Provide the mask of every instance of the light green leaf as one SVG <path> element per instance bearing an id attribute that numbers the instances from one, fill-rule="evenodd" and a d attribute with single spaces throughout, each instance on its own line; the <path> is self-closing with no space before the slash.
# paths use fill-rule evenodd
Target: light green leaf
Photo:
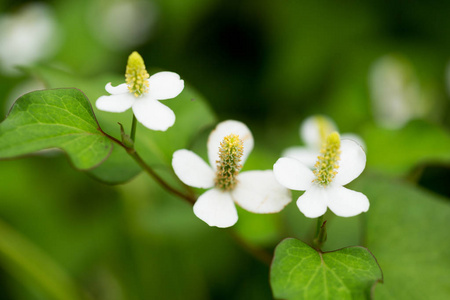
<path id="1" fill-rule="evenodd" d="M 426 299 L 442 300 L 450 298 L 449 274 L 450 266 L 450 240 L 447 235 L 450 227 L 450 204 L 449 200 L 417 187 L 410 183 L 388 178 L 382 178 L 374 175 L 365 177 L 357 181 L 353 187 L 367 195 L 370 201 L 371 206 L 366 216 L 367 222 L 367 231 L 366 244 L 376 257 L 383 270 L 385 281 L 384 285 L 377 285 L 375 292 L 375 299 L 415 300 Z"/>
<path id="2" fill-rule="evenodd" d="M 112 149 L 112 143 L 104 134 L 99 127 L 86 96 L 78 89 L 56 89 L 31 92 L 18 99 L 7 117 L 0 125 L 0 159 L 6 159 L 28 154 L 41 150 L 51 148 L 58 148 L 66 152 L 75 167 L 82 170 L 93 168 L 103 162 L 109 155 Z"/>
<path id="3" fill-rule="evenodd" d="M 364 129 L 363 136 L 367 142 L 368 156 L 368 167 L 374 168 L 383 172 L 396 175 L 405 175 L 420 163 L 434 162 L 450 163 L 450 133 L 437 125 L 421 120 L 417 120 L 409 123 L 403 128 L 396 130 L 385 129 L 376 127 L 372 125 L 368 126 Z"/>
<path id="4" fill-rule="evenodd" d="M 317 251 L 299 240 L 290 238 L 283 241 L 277 246 L 272 264 L 270 277 L 274 298 L 291 300 L 304 299 L 312 299 L 316 300 L 325 299 L 369 299 L 372 286 L 377 282 L 382 280 L 382 273 L 373 255 L 366 249 L 362 247 L 350 247 L 331 252 L 322 253 Z"/>

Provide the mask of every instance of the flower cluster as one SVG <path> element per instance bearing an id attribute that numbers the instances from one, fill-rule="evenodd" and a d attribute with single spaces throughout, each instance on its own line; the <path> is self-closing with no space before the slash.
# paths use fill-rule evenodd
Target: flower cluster
<path id="1" fill-rule="evenodd" d="M 233 226 L 239 220 L 235 203 L 250 212 L 262 214 L 280 212 L 291 200 L 290 190 L 306 191 L 297 199 L 297 206 L 306 217 L 313 218 L 322 216 L 329 207 L 336 215 L 346 217 L 354 216 L 369 209 L 369 201 L 364 194 L 342 187 L 357 177 L 364 170 L 366 158 L 361 139 L 354 135 L 345 135 L 341 139 L 332 120 L 324 116 L 313 116 L 304 121 L 300 129 L 300 134 L 308 147 L 293 147 L 286 150 L 283 155 L 274 165 L 272 170 L 240 172 L 253 148 L 254 142 L 250 130 L 241 122 L 230 120 L 219 123 L 210 135 L 207 144 L 209 164 L 192 151 L 185 149 L 178 150 L 173 154 L 172 165 L 175 173 L 182 182 L 189 186 L 208 190 L 199 196 L 193 207 L 194 214 L 209 225 L 223 228 Z M 106 90 L 112 95 L 100 97 L 96 103 L 98 109 L 111 112 L 123 112 L 131 107 L 137 120 L 149 129 L 165 131 L 175 123 L 175 116 L 173 111 L 158 101 L 176 97 L 184 89 L 184 83 L 177 74 L 170 72 L 161 72 L 151 76 L 147 73 L 142 57 L 134 51 L 129 57 L 125 76 L 126 82 L 116 87 L 106 84 Z"/>

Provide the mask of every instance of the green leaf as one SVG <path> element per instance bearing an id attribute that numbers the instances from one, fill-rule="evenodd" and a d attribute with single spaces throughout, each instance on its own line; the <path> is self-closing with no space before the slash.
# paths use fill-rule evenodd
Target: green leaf
<path id="1" fill-rule="evenodd" d="M 384 285 L 377 285 L 375 292 L 375 299 L 415 300 L 424 299 L 449 299 L 450 289 L 448 284 L 450 265 L 450 240 L 447 235 L 450 227 L 450 204 L 449 199 L 444 198 L 406 182 L 372 175 L 361 178 L 353 185 L 354 189 L 362 192 L 368 196 L 371 206 L 366 216 L 367 222 L 367 229 L 366 244 L 376 257 L 383 270 L 385 281 Z"/>
<path id="2" fill-rule="evenodd" d="M 105 87 L 106 83 L 110 81 L 120 83 L 123 77 L 119 77 L 115 75 L 105 75 L 94 78 L 82 78 L 66 71 L 44 66 L 37 66 L 26 70 L 30 75 L 34 76 L 43 81 L 47 88 L 61 88 L 76 87 L 82 90 L 87 95 L 88 99 L 91 103 L 94 113 L 104 132 L 113 133 L 111 135 L 120 140 L 120 132 L 118 122 L 123 123 L 127 128 L 127 124 L 131 121 L 132 115 L 130 111 L 122 114 L 116 114 L 112 113 L 106 114 L 95 107 L 95 100 L 102 95 L 106 95 Z M 114 184 L 123 183 L 130 180 L 142 170 L 129 155 L 120 147 L 113 145 L 113 149 L 110 156 L 101 164 L 94 169 L 88 171 L 89 174 L 101 181 L 110 184 Z"/>
<path id="3" fill-rule="evenodd" d="M 366 249 L 362 247 L 350 247 L 331 252 L 322 253 L 317 251 L 299 240 L 290 238 L 284 240 L 277 246 L 272 264 L 270 277 L 274 298 L 291 300 L 300 299 L 312 299 L 316 300 L 325 299 L 369 299 L 372 286 L 377 282 L 382 280 L 382 273 L 373 255 Z"/>
<path id="4" fill-rule="evenodd" d="M 58 148 L 66 152 L 75 167 L 82 170 L 93 168 L 103 162 L 110 155 L 112 148 L 112 143 L 101 130 L 96 120 L 86 96 L 78 89 L 56 89 L 54 90 L 45 90 L 28 93 L 17 100 L 6 119 L 0 125 L 0 159 L 6 159 L 24 155 L 48 148 Z"/>
<path id="5" fill-rule="evenodd" d="M 363 136 L 367 142 L 368 156 L 368 167 L 374 168 L 383 172 L 396 175 L 404 175 L 411 171 L 414 167 L 421 163 L 434 162 L 432 163 L 441 162 L 450 163 L 450 133 L 437 125 L 421 120 L 410 121 L 405 127 L 397 130 L 393 130 L 376 127 L 372 125 L 368 126 L 364 129 Z"/>

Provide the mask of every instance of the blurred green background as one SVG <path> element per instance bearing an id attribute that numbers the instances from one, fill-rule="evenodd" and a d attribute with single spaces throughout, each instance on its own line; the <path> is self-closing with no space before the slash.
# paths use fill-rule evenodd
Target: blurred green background
<path id="1" fill-rule="evenodd" d="M 141 54 L 150 70 L 167 70 L 176 72 L 205 98 L 218 120 L 235 119 L 247 124 L 255 136 L 255 148 L 244 169 L 270 169 L 284 148 L 301 144 L 298 129 L 304 119 L 313 114 L 325 114 L 334 119 L 341 132 L 357 133 L 366 141 L 368 162 L 366 171 L 351 187 L 367 194 L 372 206 L 367 214 L 349 219 L 337 218 L 329 212 L 329 240 L 326 245 L 328 251 L 351 245 L 366 245 L 377 258 L 384 272 L 385 284 L 376 288 L 376 299 L 449 299 L 448 272 L 450 265 L 449 225 L 450 219 L 450 134 L 449 94 L 450 90 L 450 1 L 306 1 L 132 0 L 73 0 L 37 2 L 0 0 L 0 112 L 2 121 L 16 97 L 31 90 L 49 87 L 78 87 L 93 101 L 103 93 L 108 79 L 117 85 L 124 73 L 127 56 L 135 49 Z M 238 224 L 231 230 L 212 229 L 195 217 L 190 206 L 166 193 L 143 173 L 124 185 L 111 186 L 95 181 L 91 176 L 75 171 L 63 155 L 49 151 L 40 155 L 0 162 L 0 299 L 272 299 L 269 283 L 269 266 L 256 259 L 235 241 L 242 239 L 251 245 L 271 252 L 284 237 L 299 237 L 310 243 L 315 221 L 306 219 L 295 206 L 295 200 L 278 215 L 253 215 L 240 210 Z M 51 84 L 42 67 L 73 75 L 73 83 Z M 9 65 L 18 56 L 27 58 L 15 63 L 24 67 L 19 71 Z M 188 146 L 204 153 L 206 144 L 199 142 Z M 206 140 L 209 129 L 198 139 Z"/>

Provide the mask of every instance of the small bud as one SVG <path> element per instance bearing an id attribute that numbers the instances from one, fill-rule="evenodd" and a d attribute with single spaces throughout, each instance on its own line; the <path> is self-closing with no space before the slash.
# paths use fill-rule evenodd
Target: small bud
<path id="1" fill-rule="evenodd" d="M 129 148 L 133 148 L 134 147 L 134 143 L 130 136 L 125 133 L 123 126 L 121 123 L 118 123 L 120 127 L 121 136 L 122 142 L 125 146 Z"/>

